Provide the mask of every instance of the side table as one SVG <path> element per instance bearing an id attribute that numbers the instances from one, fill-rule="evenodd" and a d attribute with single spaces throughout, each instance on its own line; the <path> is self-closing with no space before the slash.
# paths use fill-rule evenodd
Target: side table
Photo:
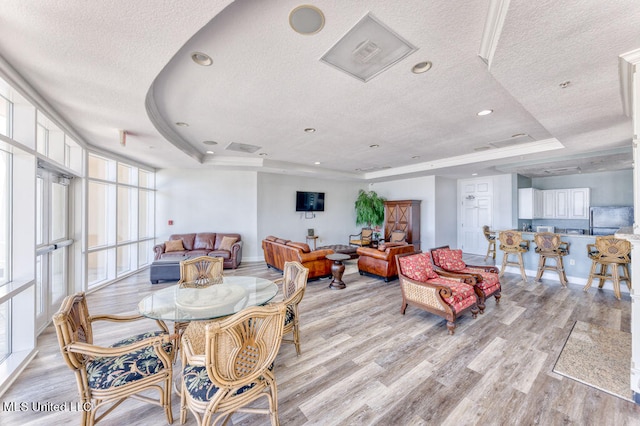
<path id="1" fill-rule="evenodd" d="M 314 235 L 312 236 L 306 236 L 306 242 L 309 243 L 309 240 L 313 240 L 313 250 L 316 250 L 316 242 L 318 238 L 318 235 Z"/>
<path id="2" fill-rule="evenodd" d="M 327 254 L 326 258 L 333 261 L 331 268 L 333 278 L 329 286 L 330 289 L 342 289 L 346 288 L 346 284 L 342 281 L 342 277 L 345 269 L 345 265 L 341 262 L 352 258 L 348 255 L 339 253 Z"/>

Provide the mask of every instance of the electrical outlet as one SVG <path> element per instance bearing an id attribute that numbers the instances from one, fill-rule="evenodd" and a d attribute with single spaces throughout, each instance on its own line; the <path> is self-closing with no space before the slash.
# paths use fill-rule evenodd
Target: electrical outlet
<path id="1" fill-rule="evenodd" d="M 570 259 L 569 262 L 570 265 L 575 265 L 575 259 Z"/>

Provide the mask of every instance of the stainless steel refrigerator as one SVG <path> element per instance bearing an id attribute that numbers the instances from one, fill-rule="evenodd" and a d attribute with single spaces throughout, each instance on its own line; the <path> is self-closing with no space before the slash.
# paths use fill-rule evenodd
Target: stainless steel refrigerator
<path id="1" fill-rule="evenodd" d="M 591 207 L 589 216 L 590 220 L 590 235 L 612 235 L 621 228 L 631 226 L 633 225 L 633 207 L 629 206 L 608 206 L 604 207 Z"/>

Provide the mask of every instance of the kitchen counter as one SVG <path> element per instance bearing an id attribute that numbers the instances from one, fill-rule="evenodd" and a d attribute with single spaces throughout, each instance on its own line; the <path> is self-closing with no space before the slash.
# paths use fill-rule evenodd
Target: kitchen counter
<path id="1" fill-rule="evenodd" d="M 569 254 L 563 257 L 565 273 L 570 284 L 577 284 L 584 286 L 587 282 L 592 262 L 587 255 L 587 245 L 595 243 L 595 236 L 582 234 L 560 234 L 562 241 L 569 243 Z M 529 281 L 533 281 L 537 273 L 537 269 L 539 260 L 539 255 L 535 251 L 534 236 L 535 232 L 522 232 L 523 239 L 530 241 L 530 247 L 529 251 L 523 254 L 524 265 Z M 543 280 L 559 281 L 557 274 L 552 271 L 545 271 L 542 277 Z M 496 266 L 501 267 L 502 263 L 503 252 L 499 248 L 499 241 L 496 256 Z M 505 272 L 515 273 L 519 274 L 519 268 L 512 266 L 508 266 Z M 605 287 L 612 289 L 611 284 L 608 280 Z M 553 264 L 552 260 L 548 263 Z"/>

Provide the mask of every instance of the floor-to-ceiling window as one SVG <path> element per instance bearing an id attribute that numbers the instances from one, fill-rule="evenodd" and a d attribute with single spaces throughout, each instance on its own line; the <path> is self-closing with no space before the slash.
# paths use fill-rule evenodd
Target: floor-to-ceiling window
<path id="1" fill-rule="evenodd" d="M 152 258 L 154 231 L 155 182 L 153 172 L 119 161 L 95 154 L 89 154 L 88 167 L 88 199 L 87 242 L 88 252 L 87 256 L 88 284 L 91 287 L 108 282 L 131 273 L 149 264 Z"/>
<path id="2" fill-rule="evenodd" d="M 9 208 L 10 204 L 10 154 L 4 151 L 0 150 L 0 285 L 4 285 L 8 282 L 10 274 L 9 268 L 10 266 L 10 231 L 9 224 L 10 212 Z M 10 341 L 11 320 L 10 309 L 10 301 L 6 301 L 0 304 L 0 363 L 11 353 Z"/>

